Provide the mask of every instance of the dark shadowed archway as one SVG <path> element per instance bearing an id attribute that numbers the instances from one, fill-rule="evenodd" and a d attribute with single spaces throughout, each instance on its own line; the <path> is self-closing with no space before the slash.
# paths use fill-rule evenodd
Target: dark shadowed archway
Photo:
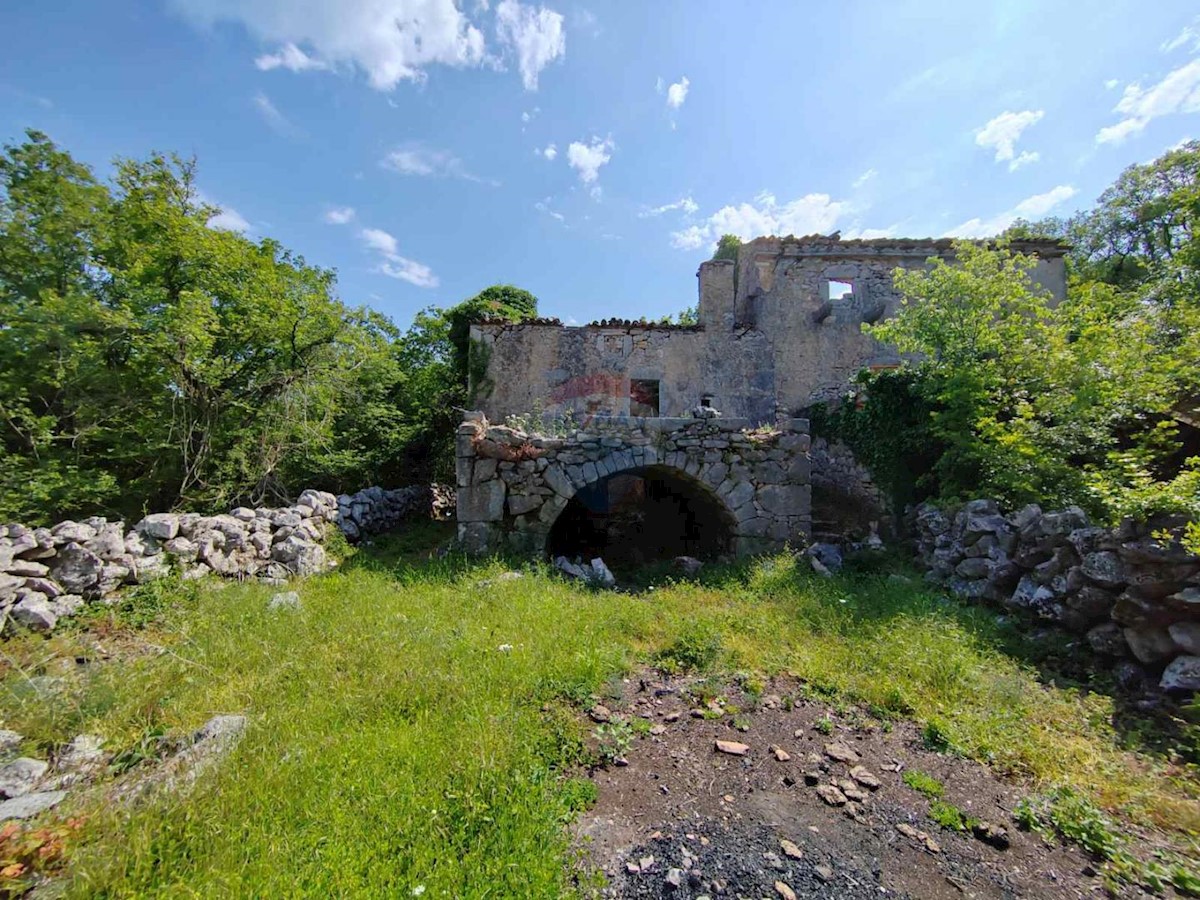
<path id="1" fill-rule="evenodd" d="M 734 551 L 736 521 L 710 487 L 675 468 L 659 465 L 626 470 L 604 477 L 578 490 L 554 522 L 545 545 L 551 558 L 562 556 L 588 559 L 599 556 L 611 565 L 636 565 L 687 555 L 708 560 Z"/>

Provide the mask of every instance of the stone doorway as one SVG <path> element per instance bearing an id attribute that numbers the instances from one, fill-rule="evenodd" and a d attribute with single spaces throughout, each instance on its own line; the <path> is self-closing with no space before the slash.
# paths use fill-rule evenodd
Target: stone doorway
<path id="1" fill-rule="evenodd" d="M 635 566 L 685 555 L 710 560 L 735 551 L 736 520 L 711 488 L 682 472 L 662 465 L 627 470 L 601 479 L 576 492 L 551 527 L 546 544 L 548 556 L 589 559 L 600 556 L 611 566 Z"/>

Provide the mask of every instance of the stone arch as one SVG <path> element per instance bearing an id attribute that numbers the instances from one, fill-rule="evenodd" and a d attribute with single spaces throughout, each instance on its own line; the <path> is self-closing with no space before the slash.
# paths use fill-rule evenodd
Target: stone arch
<path id="1" fill-rule="evenodd" d="M 551 556 L 588 557 L 602 556 L 611 564 L 668 559 L 683 555 L 707 559 L 735 553 L 739 520 L 718 488 L 683 468 L 662 463 L 636 465 L 597 475 L 573 492 L 546 529 L 543 551 Z"/>
<path id="2" fill-rule="evenodd" d="M 560 437 L 531 434 L 506 426 L 490 425 L 480 418 L 466 420 L 457 433 L 457 466 L 459 539 L 468 553 L 488 553 L 504 547 L 537 555 L 545 553 L 552 528 L 574 499 L 617 475 L 650 476 L 651 482 L 660 482 L 718 523 L 738 556 L 802 542 L 811 527 L 807 420 L 795 419 L 772 426 L 755 426 L 743 419 L 594 417 L 582 428 Z"/>

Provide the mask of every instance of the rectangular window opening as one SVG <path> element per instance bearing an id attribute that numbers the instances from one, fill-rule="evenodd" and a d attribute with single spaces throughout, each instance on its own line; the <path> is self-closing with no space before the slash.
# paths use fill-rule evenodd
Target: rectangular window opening
<path id="1" fill-rule="evenodd" d="M 658 380 L 638 379 L 630 379 L 630 415 L 634 416 L 655 418 L 659 416 L 660 393 Z"/>
<path id="2" fill-rule="evenodd" d="M 851 296 L 854 290 L 852 283 L 848 281 L 832 280 L 827 281 L 828 287 L 827 300 L 839 300 Z"/>

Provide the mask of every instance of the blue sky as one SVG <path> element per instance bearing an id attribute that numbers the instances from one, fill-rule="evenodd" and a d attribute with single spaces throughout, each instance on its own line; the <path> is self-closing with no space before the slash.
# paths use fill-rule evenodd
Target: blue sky
<path id="1" fill-rule="evenodd" d="M 540 296 L 542 313 L 580 322 L 606 316 L 658 317 L 696 302 L 695 270 L 719 234 L 842 232 L 843 236 L 987 235 L 1019 216 L 1065 215 L 1090 204 L 1128 163 L 1147 161 L 1200 131 L 1200 18 L 1186 0 L 1052 0 L 727 3 L 473 0 L 57 0 L 0 5 L 0 137 L 15 142 L 27 126 L 41 129 L 104 175 L 115 156 L 144 156 L 154 149 L 198 156 L 203 193 L 227 211 L 212 224 L 276 238 L 312 262 L 337 269 L 343 300 L 373 306 L 405 326 L 422 306 L 452 304 L 495 282 L 515 282 Z"/>

